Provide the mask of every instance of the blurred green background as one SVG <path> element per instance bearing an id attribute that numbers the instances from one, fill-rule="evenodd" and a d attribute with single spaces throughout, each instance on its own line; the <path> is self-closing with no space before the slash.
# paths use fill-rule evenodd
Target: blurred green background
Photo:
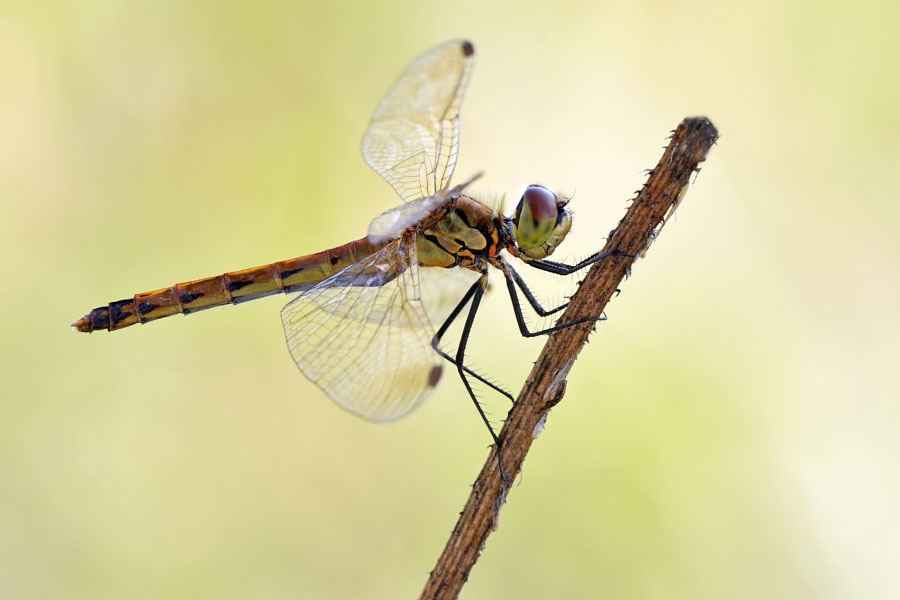
<path id="1" fill-rule="evenodd" d="M 464 598 L 896 598 L 900 592 L 900 452 L 897 368 L 900 351 L 900 251 L 896 175 L 900 166 L 900 5 L 896 2 L 659 2 L 231 3 L 114 1 L 5 3 L 0 10 L 0 296 L 4 313 L 0 418 L 0 598 L 409 598 L 419 594 L 487 453 L 488 437 L 459 382 L 449 375 L 429 402 L 407 420 L 374 427 L 340 410 L 298 373 L 284 347 L 279 317 L 283 296 L 91 337 L 71 332 L 69 323 L 95 306 L 139 292 L 320 250 L 362 236 L 371 217 L 396 203 L 392 190 L 360 159 L 359 142 L 377 100 L 413 56 L 452 37 L 469 37 L 477 48 L 477 65 L 465 103 L 458 179 L 485 169 L 476 191 L 508 195 L 535 180 L 574 194 L 575 225 L 560 258 L 581 257 L 598 248 L 661 153 L 667 134 L 684 116 L 707 115 L 722 135 L 677 215 L 633 274 L 571 374 L 566 400 L 555 409 L 464 592 Z M 543 341 L 519 339 L 505 295 L 495 292 L 480 315 L 470 354 L 479 368 L 517 391 Z M 575 286 L 537 278 L 543 296 L 560 299 Z M 485 400 L 498 423 L 508 407 L 486 393 Z"/>

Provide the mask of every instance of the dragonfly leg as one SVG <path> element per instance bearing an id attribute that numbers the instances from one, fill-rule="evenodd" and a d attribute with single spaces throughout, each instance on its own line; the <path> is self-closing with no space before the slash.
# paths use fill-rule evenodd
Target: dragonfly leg
<path id="1" fill-rule="evenodd" d="M 465 369 L 463 365 L 467 343 L 476 314 L 482 298 L 487 280 L 487 273 L 483 273 L 477 282 L 470 289 L 466 296 L 471 298 L 471 304 L 463 328 L 456 354 L 455 361 L 459 375 L 470 397 L 473 401 L 495 444 L 496 452 L 500 475 L 504 482 L 510 483 L 512 481 L 505 474 L 501 458 L 501 443 L 477 399 L 465 374 Z M 461 310 L 463 302 L 457 308 Z"/>
<path id="2" fill-rule="evenodd" d="M 602 259 L 611 256 L 621 256 L 634 258 L 635 255 L 622 252 L 618 250 L 613 250 L 605 252 L 598 252 L 573 265 L 542 259 L 535 259 L 524 261 L 530 266 L 534 268 L 559 275 L 568 275 L 585 268 Z"/>
<path id="3" fill-rule="evenodd" d="M 456 359 L 442 350 L 439 345 L 441 340 L 450 326 L 459 315 L 463 308 L 469 303 L 472 298 L 483 285 L 480 278 L 470 288 L 439 329 L 432 340 L 431 344 L 434 350 L 443 358 L 455 366 L 460 367 Z M 508 398 L 511 402 L 515 402 L 514 396 L 510 393 L 464 365 L 462 365 L 462 369 L 467 373 L 486 385 Z"/>
<path id="4" fill-rule="evenodd" d="M 573 320 L 565 323 L 557 324 L 548 328 L 536 331 L 530 331 L 525 322 L 516 288 L 516 284 L 508 266 L 502 270 L 506 276 L 507 286 L 516 319 L 520 332 L 523 337 L 534 337 L 551 333 L 575 325 L 588 322 L 594 322 L 606 320 L 605 315 L 598 318 L 587 317 Z"/>
<path id="5" fill-rule="evenodd" d="M 511 277 L 522 292 L 536 313 L 542 317 L 546 317 L 562 310 L 570 304 L 566 302 L 552 309 L 544 309 L 535 297 L 519 273 L 509 264 L 504 262 L 504 271 L 507 277 Z"/>

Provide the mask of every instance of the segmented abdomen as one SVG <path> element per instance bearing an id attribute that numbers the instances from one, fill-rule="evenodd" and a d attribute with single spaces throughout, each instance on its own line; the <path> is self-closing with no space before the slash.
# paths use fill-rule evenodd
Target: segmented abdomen
<path id="1" fill-rule="evenodd" d="M 155 291 L 136 294 L 133 298 L 111 302 L 107 306 L 97 308 L 71 325 L 79 331 L 86 332 L 103 329 L 111 331 L 180 313 L 186 314 L 230 303 L 236 304 L 276 293 L 304 291 L 350 265 L 370 255 L 381 247 L 371 245 L 366 237 L 341 246 L 306 256 L 249 269 L 227 273 L 223 275 L 179 284 Z"/>

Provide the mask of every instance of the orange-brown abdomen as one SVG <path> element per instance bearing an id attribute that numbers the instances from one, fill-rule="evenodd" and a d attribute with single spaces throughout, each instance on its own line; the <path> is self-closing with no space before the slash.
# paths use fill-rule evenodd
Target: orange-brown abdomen
<path id="1" fill-rule="evenodd" d="M 289 260 L 249 269 L 227 273 L 223 275 L 179 284 L 155 291 L 136 294 L 133 298 L 111 302 L 107 306 L 96 308 L 72 324 L 77 331 L 88 332 L 102 329 L 113 331 L 137 323 L 143 323 L 180 313 L 186 314 L 226 304 L 236 304 L 276 293 L 304 291 L 381 248 L 370 244 L 366 237 L 335 248 Z"/>

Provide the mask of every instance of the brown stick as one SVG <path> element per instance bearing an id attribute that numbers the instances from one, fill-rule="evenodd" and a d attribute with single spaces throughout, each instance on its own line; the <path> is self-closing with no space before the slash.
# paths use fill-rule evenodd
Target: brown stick
<path id="1" fill-rule="evenodd" d="M 671 213 L 683 198 L 691 176 L 717 139 L 719 133 L 707 118 L 686 118 L 675 131 L 662 157 L 616 229 L 609 236 L 603 251 L 616 250 L 618 254 L 602 260 L 591 268 L 559 322 L 566 322 L 585 317 L 598 317 L 630 269 L 636 256 L 643 256 Z M 518 474 L 530 446 L 541 430 L 548 413 L 563 397 L 568 373 L 593 328 L 588 325 L 576 325 L 551 334 L 505 422 L 499 437 L 502 445 L 501 456 L 506 474 L 513 479 Z M 493 449 L 475 482 L 465 507 L 421 595 L 421 599 L 453 599 L 457 597 L 491 532 L 497 528 L 500 510 L 505 502 L 509 485 L 501 480 L 495 453 Z"/>

